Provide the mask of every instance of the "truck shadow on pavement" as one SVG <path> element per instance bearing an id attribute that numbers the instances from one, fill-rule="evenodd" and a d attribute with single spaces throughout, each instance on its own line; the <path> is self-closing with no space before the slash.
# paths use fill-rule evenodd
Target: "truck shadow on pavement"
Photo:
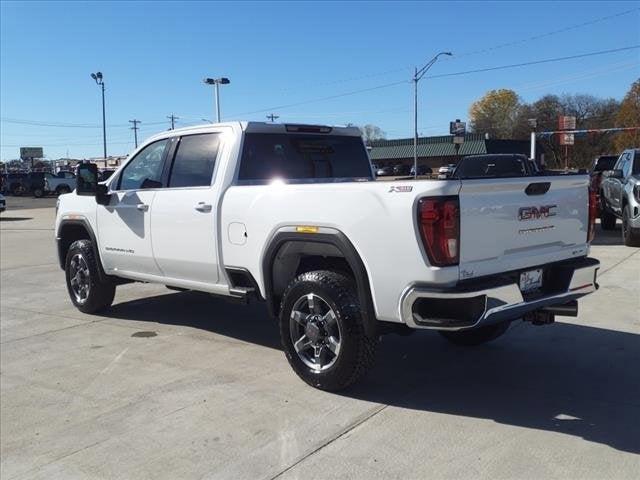
<path id="1" fill-rule="evenodd" d="M 434 331 L 418 331 L 408 337 L 389 335 L 382 338 L 375 367 L 363 381 L 338 395 L 406 409 L 491 420 L 501 424 L 555 432 L 578 437 L 626 452 L 640 453 L 640 335 L 619 331 L 560 322 L 548 326 L 536 327 L 517 321 L 501 339 L 480 347 L 457 347 L 449 344 Z M 263 305 L 257 304 L 241 307 L 203 294 L 185 292 L 116 304 L 106 313 L 108 317 L 188 326 L 274 349 L 280 349 L 277 325 L 270 319 Z M 289 368 L 283 356 L 282 368 Z"/>
<path id="2" fill-rule="evenodd" d="M 594 239 L 592 242 L 592 245 L 601 246 L 625 246 L 622 237 L 622 232 L 621 230 L 622 226 L 620 222 L 618 222 L 614 230 L 603 230 L 600 224 L 596 224 L 596 231 Z"/>

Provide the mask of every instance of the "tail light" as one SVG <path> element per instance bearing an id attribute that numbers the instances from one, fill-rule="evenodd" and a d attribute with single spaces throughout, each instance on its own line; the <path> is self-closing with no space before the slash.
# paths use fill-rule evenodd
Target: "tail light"
<path id="1" fill-rule="evenodd" d="M 460 226 L 459 199 L 456 195 L 446 197 L 426 197 L 419 200 L 418 207 L 418 224 L 423 244 L 431 264 L 439 267 L 457 265 L 459 261 L 460 239 Z"/>
<path id="2" fill-rule="evenodd" d="M 590 242 L 594 239 L 595 235 L 595 224 L 598 211 L 597 196 L 595 191 L 589 188 L 589 206 L 588 210 L 589 214 L 588 234 L 587 241 Z"/>

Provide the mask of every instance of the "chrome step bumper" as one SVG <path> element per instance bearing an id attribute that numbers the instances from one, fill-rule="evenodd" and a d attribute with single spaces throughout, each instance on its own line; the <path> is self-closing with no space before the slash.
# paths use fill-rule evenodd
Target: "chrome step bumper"
<path id="1" fill-rule="evenodd" d="M 516 282 L 505 280 L 502 276 L 494 277 L 449 289 L 434 289 L 426 286 L 414 285 L 406 289 L 401 300 L 401 316 L 404 323 L 413 328 L 422 328 L 444 330 L 458 330 L 472 328 L 481 325 L 517 319 L 529 312 L 551 306 L 564 304 L 598 290 L 596 276 L 600 263 L 596 259 L 586 257 L 576 260 L 538 267 L 557 271 L 556 286 L 552 292 L 544 292 L 535 297 L 525 299 Z"/>

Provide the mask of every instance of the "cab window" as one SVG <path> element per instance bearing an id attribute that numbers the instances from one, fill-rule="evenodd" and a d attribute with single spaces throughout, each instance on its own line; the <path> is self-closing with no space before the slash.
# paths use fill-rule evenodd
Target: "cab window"
<path id="1" fill-rule="evenodd" d="M 162 180 L 162 176 L 165 156 L 170 139 L 165 139 L 150 144 L 137 154 L 124 168 L 120 176 L 118 184 L 118 190 L 133 190 L 149 188 L 159 188 L 163 186 Z"/>
<path id="2" fill-rule="evenodd" d="M 207 186 L 211 185 L 212 177 L 218 152 L 219 142 L 219 134 L 202 134 L 182 137 L 177 147 L 169 178 L 168 188 L 177 187 L 190 187 Z"/>

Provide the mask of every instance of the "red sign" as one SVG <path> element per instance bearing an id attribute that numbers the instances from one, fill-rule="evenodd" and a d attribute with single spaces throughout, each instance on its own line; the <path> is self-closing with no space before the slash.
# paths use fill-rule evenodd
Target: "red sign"
<path id="1" fill-rule="evenodd" d="M 562 130 L 574 130 L 576 127 L 576 117 L 574 116 L 560 116 L 559 119 L 559 129 Z"/>

